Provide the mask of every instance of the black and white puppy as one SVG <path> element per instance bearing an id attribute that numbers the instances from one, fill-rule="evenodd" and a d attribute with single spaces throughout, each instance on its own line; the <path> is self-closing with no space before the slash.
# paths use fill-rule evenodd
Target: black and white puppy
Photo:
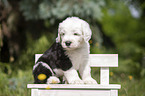
<path id="1" fill-rule="evenodd" d="M 97 83 L 91 76 L 91 70 L 89 64 L 89 59 L 90 47 L 88 41 L 90 40 L 92 32 L 91 31 L 88 23 L 83 20 L 76 17 L 69 17 L 61 23 L 59 24 L 58 33 L 58 37 L 56 38 L 56 42 L 41 56 L 36 63 L 33 68 L 33 72 L 35 83 L 53 83 L 55 80 L 55 83 L 60 83 L 60 81 L 58 77 L 63 76 L 63 78 L 67 83 L 72 84 L 97 84 Z M 46 76 L 47 77 L 43 80 L 39 80 L 38 77 L 39 74 L 45 74 Z M 77 72 L 78 71 L 81 77 L 81 80 Z"/>

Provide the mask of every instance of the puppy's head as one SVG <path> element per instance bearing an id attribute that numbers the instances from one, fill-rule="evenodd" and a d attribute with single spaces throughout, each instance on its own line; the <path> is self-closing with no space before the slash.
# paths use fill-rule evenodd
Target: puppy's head
<path id="1" fill-rule="evenodd" d="M 91 37 L 91 35 L 92 33 L 88 23 L 85 21 L 76 17 L 70 17 L 66 19 L 61 23 L 59 24 L 58 33 L 57 42 L 60 42 L 63 48 L 67 50 L 72 50 L 78 48 L 80 48 L 84 43 L 89 41 Z"/>

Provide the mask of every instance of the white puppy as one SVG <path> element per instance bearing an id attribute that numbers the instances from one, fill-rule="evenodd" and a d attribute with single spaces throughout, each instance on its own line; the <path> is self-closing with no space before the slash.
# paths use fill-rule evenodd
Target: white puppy
<path id="1" fill-rule="evenodd" d="M 88 42 L 90 39 L 92 34 L 88 23 L 76 17 L 71 17 L 69 18 L 68 18 L 61 23 L 59 25 L 58 32 L 58 36 L 55 43 L 40 57 L 36 63 L 33 68 L 34 82 L 35 83 L 62 83 L 60 82 L 64 83 L 57 77 L 63 76 L 65 81 L 70 84 L 97 84 L 97 83 L 91 76 L 91 71 L 88 60 L 89 60 L 90 47 Z M 42 80 L 38 78 L 42 75 L 44 75 L 47 77 L 46 78 Z M 78 74 L 77 71 L 80 73 L 81 79 L 80 79 Z"/>
<path id="2" fill-rule="evenodd" d="M 65 51 L 65 54 L 67 54 L 72 63 L 73 66 L 68 70 L 64 71 L 62 71 L 68 83 L 75 84 L 83 84 L 81 83 L 90 84 L 94 84 L 98 83 L 91 77 L 91 71 L 90 66 L 88 61 L 89 59 L 90 47 L 88 41 L 90 40 L 91 36 L 92 33 L 88 23 L 85 21 L 76 17 L 69 17 L 61 23 L 59 24 L 58 35 L 57 39 L 55 40 L 61 44 Z M 55 72 L 59 74 L 61 72 L 56 69 Z M 79 71 L 81 78 L 80 80 L 78 73 L 77 72 L 77 71 Z"/>

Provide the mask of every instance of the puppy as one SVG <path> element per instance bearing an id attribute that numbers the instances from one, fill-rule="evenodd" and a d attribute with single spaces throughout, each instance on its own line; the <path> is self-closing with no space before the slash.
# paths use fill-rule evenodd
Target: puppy
<path id="1" fill-rule="evenodd" d="M 91 76 L 91 71 L 88 60 L 89 60 L 90 47 L 88 41 L 90 40 L 92 32 L 91 31 L 88 23 L 85 21 L 76 17 L 69 17 L 61 23 L 59 24 L 58 33 L 58 37 L 56 38 L 56 42 L 41 56 L 36 63 L 33 68 L 34 82 L 35 83 L 53 83 L 53 82 L 57 83 L 61 83 L 60 79 L 57 77 L 63 76 L 63 81 L 64 79 L 66 83 L 73 84 L 97 84 L 97 83 Z M 38 76 L 40 75 L 38 74 L 45 74 L 46 76 L 47 77 L 43 80 L 39 80 Z M 80 77 L 79 78 L 78 71 L 80 75 Z M 80 78 L 81 76 L 81 80 Z"/>

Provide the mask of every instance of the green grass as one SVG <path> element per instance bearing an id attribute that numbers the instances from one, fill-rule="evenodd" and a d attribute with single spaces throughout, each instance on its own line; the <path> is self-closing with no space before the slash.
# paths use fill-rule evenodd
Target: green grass
<path id="1" fill-rule="evenodd" d="M 119 91 L 119 96 L 145 96 L 145 90 L 144 92 L 145 88 L 145 78 L 141 78 L 139 79 L 135 78 L 131 75 L 124 73 L 119 73 L 121 72 L 115 73 L 117 71 L 110 70 L 110 79 L 109 77 L 110 81 L 110 84 L 119 84 L 121 85 L 121 89 Z M 100 72 L 100 68 L 92 68 L 92 75 L 95 80 L 97 80 L 98 83 L 100 83 L 100 74 L 99 76 Z M 112 69 L 111 67 L 110 69 Z"/>
<path id="2" fill-rule="evenodd" d="M 14 74 L 9 75 L 2 72 L 1 71 L 0 78 L 1 76 L 0 81 L 0 96 L 30 96 L 30 89 L 27 89 L 27 84 L 29 83 L 33 83 L 32 70 L 27 70 L 25 71 L 19 70 Z"/>
<path id="3" fill-rule="evenodd" d="M 133 76 L 123 73 L 117 74 L 113 73 L 112 77 L 111 75 L 110 78 L 110 83 L 121 84 L 121 89 L 119 91 L 119 96 L 145 96 L 145 90 L 144 92 L 145 88 L 145 78 L 139 79 L 133 77 Z"/>

